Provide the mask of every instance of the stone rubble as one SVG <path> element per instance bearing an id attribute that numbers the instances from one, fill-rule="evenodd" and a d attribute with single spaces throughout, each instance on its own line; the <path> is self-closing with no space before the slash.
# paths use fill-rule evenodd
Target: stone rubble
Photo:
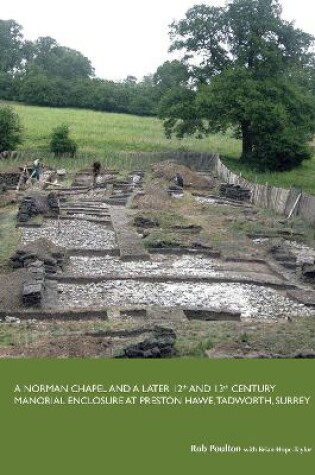
<path id="1" fill-rule="evenodd" d="M 236 271 L 226 270 L 219 265 L 217 260 L 208 258 L 200 254 L 176 256 L 177 255 L 167 255 L 167 257 L 157 254 L 151 256 L 151 261 L 123 261 L 118 258 L 110 256 L 95 257 L 77 256 L 71 256 L 69 260 L 69 264 L 65 269 L 65 273 L 76 276 L 105 276 L 114 274 L 120 276 L 136 278 L 140 276 L 157 277 L 171 277 L 176 278 L 180 277 L 195 278 L 227 278 L 236 280 L 240 279 L 260 281 L 264 279 L 268 282 L 280 283 L 281 281 L 273 275 L 255 272 L 241 273 Z"/>
<path id="2" fill-rule="evenodd" d="M 287 317 L 292 316 L 315 316 L 315 309 L 311 309 L 290 299 L 285 297 L 273 289 L 249 284 L 203 283 L 149 283 L 135 280 L 131 281 L 116 280 L 98 283 L 80 284 L 59 284 L 59 299 L 58 306 L 63 307 L 84 308 L 91 307 L 117 305 L 156 305 L 168 307 L 178 306 L 184 308 L 214 309 L 218 310 L 225 308 L 231 311 L 240 312 L 242 317 L 257 317 L 258 319 Z"/>
<path id="3" fill-rule="evenodd" d="M 309 247 L 304 244 L 298 243 L 295 241 L 282 241 L 276 245 L 271 248 L 271 252 L 274 258 L 280 262 L 283 266 L 287 268 L 292 269 L 306 281 L 313 282 L 315 281 L 315 249 Z"/>
<path id="4" fill-rule="evenodd" d="M 122 261 L 118 258 L 114 258 L 111 256 L 93 257 L 77 256 L 71 256 L 67 267 L 65 271 L 70 274 L 77 275 L 105 275 L 113 273 L 121 273 L 128 277 L 133 276 L 137 276 L 140 272 L 142 275 L 157 276 L 161 274 L 172 276 L 184 275 L 195 276 L 211 276 L 215 275 L 215 270 L 216 264 L 214 259 L 208 259 L 200 255 L 189 256 L 189 255 L 180 256 L 166 255 L 168 257 L 156 255 L 151 257 L 152 261 Z"/>
<path id="5" fill-rule="evenodd" d="M 58 197 L 55 192 L 54 194 L 52 191 L 47 197 L 47 202 L 49 210 L 49 214 L 53 215 L 58 216 L 60 211 L 60 206 Z"/>
<path id="6" fill-rule="evenodd" d="M 59 202 L 58 198 L 56 194 L 52 192 L 47 196 L 25 196 L 21 202 L 19 208 L 17 216 L 17 222 L 25 223 L 31 219 L 31 218 L 40 214 L 48 214 L 54 216 L 58 216 L 59 212 Z"/>
<path id="7" fill-rule="evenodd" d="M 52 252 L 51 255 L 44 255 L 40 252 L 33 252 L 26 250 L 20 249 L 22 250 L 17 250 L 15 254 L 10 258 L 13 269 L 23 268 L 27 268 L 34 276 L 41 276 L 45 273 L 51 274 L 55 274 L 61 270 L 64 264 L 65 256 L 64 252 Z"/>
<path id="8" fill-rule="evenodd" d="M 304 244 L 298 243 L 295 241 L 285 241 L 284 243 L 296 257 L 297 265 L 302 265 L 300 264 L 308 263 L 309 264 L 314 263 L 315 257 L 315 249 L 309 247 Z"/>
<path id="9" fill-rule="evenodd" d="M 36 281 L 24 283 L 23 288 L 22 296 L 24 305 L 29 306 L 39 306 L 41 303 L 44 289 L 43 284 L 39 283 Z"/>
<path id="10" fill-rule="evenodd" d="M 41 213 L 41 209 L 37 201 L 34 197 L 28 196 L 26 196 L 22 201 L 19 207 L 18 213 L 17 216 L 17 221 L 20 222 L 25 222 L 29 221 L 32 217 L 37 215 Z"/>
<path id="11" fill-rule="evenodd" d="M 15 186 L 18 184 L 20 177 L 20 172 L 1 172 L 0 175 L 0 185 L 11 186 Z"/>
<path id="12" fill-rule="evenodd" d="M 20 324 L 21 322 L 19 318 L 10 316 L 6 316 L 4 320 L 5 323 L 14 324 Z"/>
<path id="13" fill-rule="evenodd" d="M 195 199 L 198 203 L 205 204 L 211 204 L 215 205 L 220 204 L 227 204 L 229 203 L 224 203 L 220 200 L 212 197 L 208 197 L 196 196 Z"/>
<path id="14" fill-rule="evenodd" d="M 234 199 L 240 201 L 249 201 L 251 197 L 251 190 L 247 188 L 245 188 L 237 184 L 222 183 L 220 186 L 219 193 L 220 191 L 220 196 L 223 196 L 230 199 Z"/>
<path id="15" fill-rule="evenodd" d="M 28 271 L 28 279 L 24 282 L 22 290 L 22 300 L 25 306 L 41 306 L 46 286 L 45 281 L 46 274 L 54 275 L 61 272 L 66 258 L 66 254 L 63 249 L 55 248 L 53 249 L 49 241 L 41 240 L 36 240 L 36 242 L 28 248 L 17 250 L 15 254 L 10 258 L 13 269 L 26 268 Z M 47 247 L 51 248 L 48 251 Z"/>
<path id="16" fill-rule="evenodd" d="M 50 221 L 45 221 L 41 228 L 31 229 L 33 228 L 23 228 L 23 233 L 22 242 L 25 244 L 40 238 L 47 238 L 55 244 L 62 247 L 67 248 L 98 249 L 98 248 L 111 249 L 117 247 L 114 231 L 104 228 L 104 226 L 88 221 L 78 220 L 60 221 L 58 224 Z"/>

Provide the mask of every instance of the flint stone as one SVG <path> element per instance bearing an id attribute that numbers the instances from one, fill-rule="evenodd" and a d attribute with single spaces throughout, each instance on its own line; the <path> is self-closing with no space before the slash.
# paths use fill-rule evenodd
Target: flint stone
<path id="1" fill-rule="evenodd" d="M 43 268 L 44 266 L 43 262 L 40 260 L 38 259 L 33 262 L 32 263 L 30 267 L 35 268 Z"/>
<path id="2" fill-rule="evenodd" d="M 57 265 L 57 261 L 56 259 L 47 257 L 47 258 L 44 259 L 44 264 L 48 266 L 55 266 Z"/>
<path id="3" fill-rule="evenodd" d="M 16 317 L 6 316 L 5 318 L 5 322 L 8 323 L 18 323 L 16 324 L 20 323 L 20 319 Z"/>
<path id="4" fill-rule="evenodd" d="M 35 294 L 41 294 L 43 289 L 43 287 L 42 285 L 37 283 L 38 282 L 36 282 L 29 284 L 31 283 L 24 284 L 23 291 L 23 297 Z"/>

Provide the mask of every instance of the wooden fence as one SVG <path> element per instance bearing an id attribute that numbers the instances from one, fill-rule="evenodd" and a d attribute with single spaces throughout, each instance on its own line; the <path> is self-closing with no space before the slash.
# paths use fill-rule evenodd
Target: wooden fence
<path id="1" fill-rule="evenodd" d="M 215 155 L 212 164 L 213 173 L 222 179 L 222 181 L 233 184 L 239 184 L 251 190 L 251 202 L 257 206 L 271 209 L 288 217 L 294 214 L 296 216 L 300 216 L 307 220 L 310 224 L 315 225 L 315 197 L 294 188 L 287 189 L 266 185 L 249 182 L 240 175 L 238 175 L 229 170 L 221 161 L 219 155 Z"/>
<path id="2" fill-rule="evenodd" d="M 234 184 L 239 184 L 251 190 L 251 202 L 255 205 L 264 208 L 272 209 L 278 213 L 288 217 L 292 215 L 300 216 L 307 220 L 310 224 L 315 225 L 315 197 L 294 188 L 287 189 L 250 182 L 241 176 L 234 173 L 225 166 L 221 160 L 218 154 L 214 153 L 170 151 L 171 152 L 126 152 L 125 156 L 136 158 L 139 163 L 145 158 L 149 159 L 149 164 L 155 161 L 168 160 L 175 160 L 196 170 L 210 171 L 224 182 Z"/>

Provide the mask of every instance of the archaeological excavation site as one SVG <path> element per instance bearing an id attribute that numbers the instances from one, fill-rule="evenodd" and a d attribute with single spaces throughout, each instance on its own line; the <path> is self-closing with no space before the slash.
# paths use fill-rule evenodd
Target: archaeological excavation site
<path id="1" fill-rule="evenodd" d="M 315 354 L 315 271 L 314 224 L 308 214 L 312 203 L 296 191 L 254 186 L 226 170 L 217 155 L 184 153 L 173 157 L 161 157 L 149 169 L 120 171 L 102 166 L 93 176 L 93 166 L 77 171 L 45 169 L 43 179 L 29 185 L 21 182 L 21 171 L 3 172 L 0 176 L 0 237 L 2 249 L 0 275 L 0 357 L 101 358 L 313 358 Z"/>

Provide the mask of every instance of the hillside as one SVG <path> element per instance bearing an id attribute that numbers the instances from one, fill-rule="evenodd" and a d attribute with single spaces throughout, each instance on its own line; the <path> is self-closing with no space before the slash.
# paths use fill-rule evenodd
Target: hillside
<path id="1" fill-rule="evenodd" d="M 70 125 L 71 136 L 77 141 L 81 154 L 94 154 L 102 157 L 112 152 L 133 151 L 157 151 L 180 150 L 202 151 L 206 152 L 215 150 L 224 155 L 238 155 L 240 148 L 239 141 L 231 138 L 227 141 L 225 135 L 215 134 L 203 140 L 192 138 L 186 138 L 182 140 L 175 139 L 169 140 L 165 138 L 162 123 L 159 119 L 150 117 L 141 117 L 124 114 L 108 113 L 77 109 L 38 107 L 15 103 L 7 103 L 19 114 L 25 129 L 23 146 L 19 147 L 28 150 L 40 149 L 42 152 L 47 151 L 49 143 L 49 136 L 53 128 L 64 123 Z"/>
<path id="2" fill-rule="evenodd" d="M 278 173 L 263 173 L 253 172 L 238 161 L 241 146 L 240 141 L 233 138 L 228 134 L 213 134 L 204 139 L 198 139 L 190 137 L 180 140 L 174 138 L 170 140 L 165 138 L 161 121 L 156 118 L 136 116 L 76 109 L 40 107 L 30 106 L 18 103 L 8 103 L 19 115 L 24 127 L 24 142 L 20 148 L 27 159 L 32 157 L 36 154 L 45 159 L 46 164 L 56 165 L 56 161 L 48 152 L 50 134 L 53 128 L 64 123 L 70 126 L 71 136 L 78 142 L 79 151 L 77 159 L 58 159 L 58 166 L 74 169 L 79 169 L 89 165 L 94 158 L 99 159 L 109 166 L 127 170 L 132 166 L 144 168 L 148 167 L 150 163 L 150 157 L 144 162 L 143 157 L 130 159 L 124 152 L 154 152 L 174 150 L 183 151 L 218 152 L 233 171 L 240 172 L 250 180 L 288 188 L 292 186 L 303 189 L 310 193 L 315 194 L 315 183 L 313 178 L 315 174 L 315 157 L 298 168 L 290 172 Z M 0 171 L 11 166 L 10 162 L 0 161 Z"/>

